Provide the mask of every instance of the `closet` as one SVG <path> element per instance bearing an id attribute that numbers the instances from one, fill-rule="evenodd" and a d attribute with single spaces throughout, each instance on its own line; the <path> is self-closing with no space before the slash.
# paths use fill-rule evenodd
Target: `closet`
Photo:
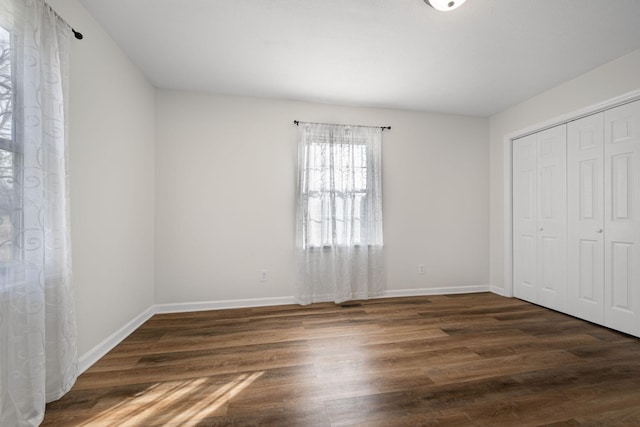
<path id="1" fill-rule="evenodd" d="M 640 101 L 636 101 L 514 140 L 512 166 L 513 186 L 513 279 L 515 296 L 522 299 L 631 334 L 640 336 Z"/>

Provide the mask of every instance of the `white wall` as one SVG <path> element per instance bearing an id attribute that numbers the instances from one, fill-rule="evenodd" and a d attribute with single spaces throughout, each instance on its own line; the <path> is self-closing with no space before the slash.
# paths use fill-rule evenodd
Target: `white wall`
<path id="1" fill-rule="evenodd" d="M 195 302 L 290 296 L 294 293 L 293 281 L 295 173 L 297 129 L 292 120 L 392 126 L 392 131 L 383 133 L 383 209 L 388 290 L 435 288 L 489 284 L 488 232 L 489 228 L 488 120 L 475 118 L 392 110 L 343 107 L 328 105 L 170 91 L 157 91 L 156 105 L 156 303 Z M 258 281 L 261 268 L 270 271 L 267 283 Z M 426 275 L 418 275 L 418 263 L 425 263 Z"/>
<path id="2" fill-rule="evenodd" d="M 83 7 L 75 0 L 48 0 L 52 7 L 75 28 L 84 33 L 84 41 L 72 40 L 69 114 L 71 189 L 71 217 L 74 283 L 78 329 L 78 350 L 81 357 L 153 304 L 154 290 L 154 89 Z"/>
<path id="3" fill-rule="evenodd" d="M 613 61 L 504 111 L 490 118 L 490 141 L 491 222 L 491 283 L 496 289 L 504 288 L 504 206 L 503 187 L 504 183 L 503 164 L 503 152 L 504 136 L 537 124 L 602 102 L 640 88 L 640 49 L 630 54 Z"/>

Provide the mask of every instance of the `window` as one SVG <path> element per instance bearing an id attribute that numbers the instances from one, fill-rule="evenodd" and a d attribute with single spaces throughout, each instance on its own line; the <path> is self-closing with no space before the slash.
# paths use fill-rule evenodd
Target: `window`
<path id="1" fill-rule="evenodd" d="M 380 173 L 380 148 L 381 130 L 377 128 L 306 123 L 300 130 L 299 150 L 298 205 L 298 247 L 302 249 L 308 248 L 353 247 L 371 245 L 382 245 Z"/>
<path id="2" fill-rule="evenodd" d="M 364 208 L 367 196 L 367 149 L 364 141 L 346 141 L 340 137 L 331 142 L 317 138 L 305 147 L 305 170 L 303 176 L 303 195 L 307 200 L 307 216 L 305 242 L 311 247 L 361 245 Z"/>
<path id="3" fill-rule="evenodd" d="M 17 223 L 20 219 L 18 206 L 19 190 L 15 183 L 21 156 L 14 143 L 13 109 L 14 101 L 14 94 L 12 76 L 12 61 L 11 34 L 5 29 L 0 26 L 0 270 L 14 262 L 18 255 L 14 237 Z"/>

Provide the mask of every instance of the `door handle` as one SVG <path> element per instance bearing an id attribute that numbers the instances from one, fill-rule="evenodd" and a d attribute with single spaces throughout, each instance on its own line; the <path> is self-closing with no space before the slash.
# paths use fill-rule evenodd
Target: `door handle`
<path id="1" fill-rule="evenodd" d="M 602 228 L 598 228 L 597 230 L 596 228 L 596 233 L 603 233 L 603 229 Z"/>
<path id="2" fill-rule="evenodd" d="M 544 228 L 543 227 L 539 227 L 539 231 L 544 231 Z"/>

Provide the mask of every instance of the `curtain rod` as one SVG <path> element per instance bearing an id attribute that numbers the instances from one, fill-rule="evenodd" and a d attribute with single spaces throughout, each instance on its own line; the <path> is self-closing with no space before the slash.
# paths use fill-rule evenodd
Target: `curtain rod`
<path id="1" fill-rule="evenodd" d="M 45 2 L 45 5 L 61 20 L 67 25 L 70 27 L 73 34 L 76 39 L 81 40 L 83 39 L 83 34 L 77 31 L 63 18 L 57 12 L 52 6 Z"/>
<path id="2" fill-rule="evenodd" d="M 292 121 L 297 127 L 300 123 L 317 124 L 331 125 L 338 126 L 342 126 L 361 127 L 380 128 L 381 130 L 382 131 L 387 130 L 391 130 L 391 126 L 374 126 L 354 125 L 347 125 L 341 124 L 327 123 L 307 122 L 300 121 L 296 120 Z"/>

